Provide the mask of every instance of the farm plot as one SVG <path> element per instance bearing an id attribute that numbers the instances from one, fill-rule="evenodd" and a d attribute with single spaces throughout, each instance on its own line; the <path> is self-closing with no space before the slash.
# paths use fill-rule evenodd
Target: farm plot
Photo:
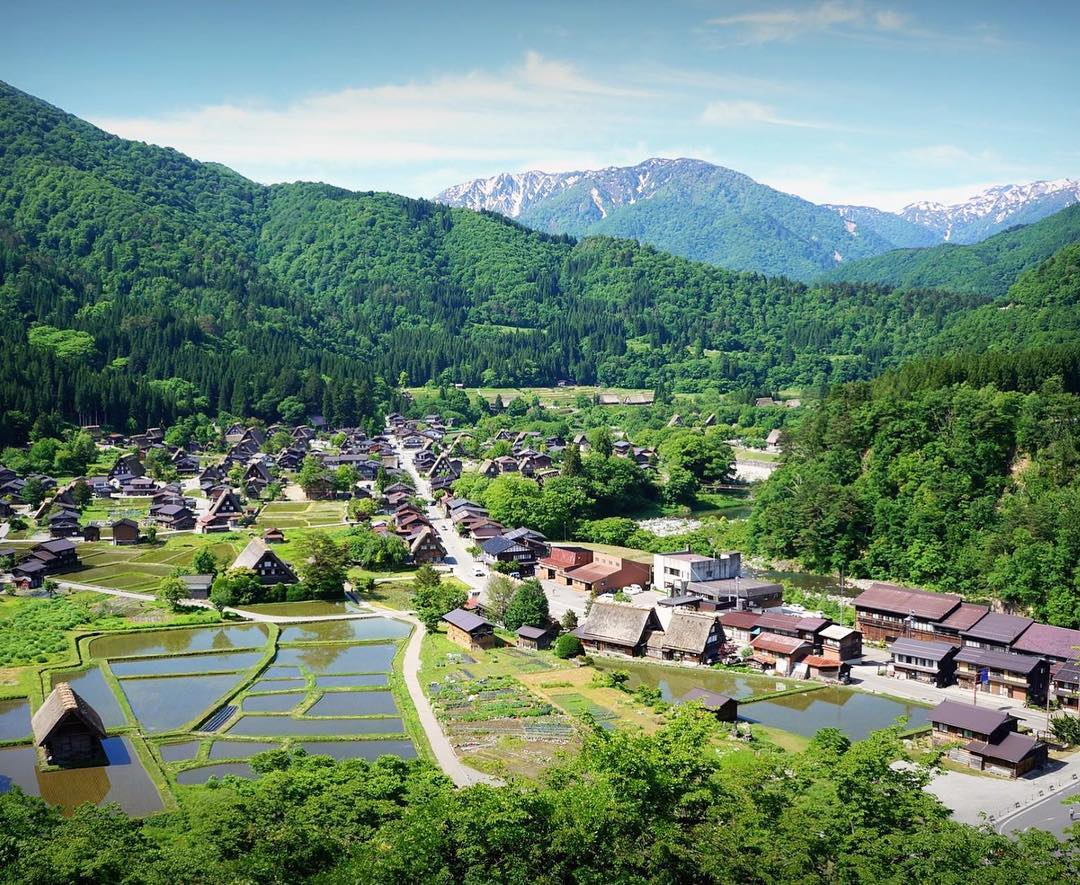
<path id="1" fill-rule="evenodd" d="M 263 507 L 256 522 L 258 526 L 285 529 L 308 528 L 341 524 L 345 518 L 345 506 L 343 502 L 331 501 L 312 501 L 310 502 L 270 502 Z"/>

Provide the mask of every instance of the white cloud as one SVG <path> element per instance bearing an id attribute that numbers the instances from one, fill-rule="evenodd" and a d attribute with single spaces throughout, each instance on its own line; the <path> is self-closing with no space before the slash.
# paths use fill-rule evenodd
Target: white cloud
<path id="1" fill-rule="evenodd" d="M 747 42 L 763 43 L 777 41 L 789 41 L 808 33 L 830 31 L 840 28 L 869 28 L 881 30 L 894 30 L 903 25 L 903 16 L 890 10 L 881 10 L 869 16 L 861 3 L 843 2 L 839 0 L 827 0 L 810 6 L 761 9 L 710 19 L 707 23 L 716 27 L 737 29 Z"/>
<path id="2" fill-rule="evenodd" d="M 233 103 L 208 106 L 160 116 L 96 118 L 93 123 L 118 135 L 173 147 L 200 159 L 221 162 L 263 182 L 315 177 L 358 189 L 401 184 L 402 176 L 410 176 L 411 193 L 430 193 L 418 178 L 433 166 L 464 168 L 529 168 L 542 165 L 564 168 L 600 159 L 579 147 L 626 130 L 654 95 L 647 90 L 588 78 L 572 64 L 528 52 L 520 64 L 503 71 L 473 71 L 422 81 L 349 89 L 313 95 L 283 107 Z M 408 169 L 426 163 L 429 169 Z"/>
<path id="3" fill-rule="evenodd" d="M 719 100 L 708 103 L 700 116 L 700 121 L 705 124 L 728 127 L 736 127 L 760 124 L 813 129 L 822 129 L 833 128 L 824 124 L 787 118 L 779 114 L 772 106 L 749 100 Z"/>

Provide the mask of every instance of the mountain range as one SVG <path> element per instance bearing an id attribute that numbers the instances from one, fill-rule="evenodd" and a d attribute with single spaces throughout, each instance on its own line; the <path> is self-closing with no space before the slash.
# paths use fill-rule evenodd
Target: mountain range
<path id="1" fill-rule="evenodd" d="M 802 283 L 690 261 L 627 238 L 553 236 L 499 216 L 386 193 L 354 192 L 315 182 L 262 186 L 218 164 L 197 162 L 171 149 L 121 139 L 0 82 L 0 324 L 0 445 L 26 441 L 35 422 L 54 412 L 72 420 L 122 427 L 165 425 L 197 412 L 277 420 L 318 413 L 337 424 L 378 423 L 380 412 L 400 406 L 399 387 L 430 380 L 474 386 L 550 385 L 561 379 L 607 386 L 751 392 L 866 378 L 911 358 L 955 349 L 1076 340 L 1079 248 L 1069 247 L 1021 276 L 1004 302 L 980 292 L 907 292 L 870 283 Z M 843 228 L 844 219 L 830 209 L 800 205 L 808 224 L 825 213 Z M 749 195 L 758 186 L 738 175 L 735 183 Z"/>
<path id="2" fill-rule="evenodd" d="M 899 248 L 932 246 L 943 242 L 974 243 L 1017 224 L 1032 223 L 1080 200 L 1080 181 L 1066 179 L 990 188 L 959 204 L 913 203 L 896 214 L 868 207 L 813 203 L 768 187 L 739 172 L 699 160 L 653 158 L 634 166 L 561 173 L 538 172 L 505 173 L 452 186 L 434 198 L 451 206 L 497 212 L 541 231 L 578 236 L 596 234 L 631 237 L 678 255 L 734 269 L 784 275 L 806 280 L 849 262 Z"/>

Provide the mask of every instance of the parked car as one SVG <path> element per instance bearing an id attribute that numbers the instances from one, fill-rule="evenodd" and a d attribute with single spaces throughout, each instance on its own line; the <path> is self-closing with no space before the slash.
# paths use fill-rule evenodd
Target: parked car
<path id="1" fill-rule="evenodd" d="M 485 569 L 478 567 L 474 569 L 474 577 L 485 577 Z"/>

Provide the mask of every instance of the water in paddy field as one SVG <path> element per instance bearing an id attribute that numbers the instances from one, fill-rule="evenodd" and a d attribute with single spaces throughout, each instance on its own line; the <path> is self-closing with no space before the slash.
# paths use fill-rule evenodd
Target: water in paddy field
<path id="1" fill-rule="evenodd" d="M 121 687 L 140 725 L 148 732 L 162 732 L 174 730 L 192 721 L 217 700 L 233 690 L 240 680 L 239 674 L 209 675 L 120 680 Z"/>
<path id="2" fill-rule="evenodd" d="M 229 763 L 220 763 L 187 770 L 177 774 L 176 779 L 178 784 L 187 785 L 203 784 L 212 777 L 220 778 L 230 775 L 250 779 L 256 776 L 248 763 L 244 762 L 231 762 Z"/>
<path id="3" fill-rule="evenodd" d="M 134 676 L 148 676 L 186 674 L 198 674 L 219 671 L 238 671 L 247 669 L 257 663 L 263 656 L 262 650 L 251 652 L 232 652 L 220 654 L 185 655 L 159 658 L 111 660 L 109 664 L 114 674 L 119 678 Z"/>
<path id="4" fill-rule="evenodd" d="M 14 699 L 10 700 L 0 701 L 0 741 L 17 740 L 27 738 L 31 735 L 31 717 L 29 704 L 26 699 Z"/>
<path id="5" fill-rule="evenodd" d="M 166 762 L 172 762 L 187 761 L 195 758 L 200 748 L 200 741 L 185 741 L 183 742 L 159 745 L 158 749 L 162 758 Z"/>
<path id="6" fill-rule="evenodd" d="M 389 679 L 388 674 L 378 673 L 347 676 L 318 676 L 315 681 L 318 688 L 342 688 L 365 687 L 383 687 L 388 685 Z"/>
<path id="7" fill-rule="evenodd" d="M 854 741 L 864 738 L 872 731 L 893 725 L 898 717 L 907 717 L 906 729 L 926 724 L 928 708 L 915 704 L 840 687 L 826 686 L 809 691 L 739 706 L 739 718 L 810 737 L 824 727 L 837 728 Z M 665 701 L 677 701 L 693 688 L 703 688 L 740 699 L 776 689 L 779 684 L 791 689 L 807 683 L 781 677 L 751 676 L 719 670 L 678 668 L 640 663 L 604 660 L 597 662 L 597 668 L 603 670 L 621 669 L 630 673 L 629 688 L 645 685 L 659 689 Z"/>
<path id="8" fill-rule="evenodd" d="M 269 603 L 244 606 L 242 610 L 256 613 L 289 617 L 313 617 L 354 613 L 361 610 L 351 604 L 343 601 L 334 602 L 324 601 L 302 601 L 298 602 Z"/>
<path id="9" fill-rule="evenodd" d="M 385 644 L 302 647 L 295 647 L 279 649 L 274 664 L 286 666 L 302 666 L 317 674 L 340 673 L 364 673 L 389 672 L 397 649 L 396 643 Z"/>
<path id="10" fill-rule="evenodd" d="M 118 728 L 126 725 L 127 721 L 113 692 L 98 665 L 84 671 L 69 673 L 52 673 L 51 682 L 53 687 L 62 682 L 68 682 L 72 689 L 86 701 L 99 715 L 106 729 Z"/>
<path id="11" fill-rule="evenodd" d="M 39 796 L 50 804 L 59 805 L 67 813 L 80 804 L 88 802 L 93 804 L 116 803 L 127 813 L 136 816 L 150 814 L 163 808 L 161 797 L 127 738 L 106 738 L 102 743 L 108 761 L 107 765 L 41 772 L 37 767 L 37 755 L 34 747 L 24 746 L 0 749 L 0 794 L 17 785 L 30 795 Z"/>
<path id="12" fill-rule="evenodd" d="M 204 651 L 225 651 L 233 649 L 259 648 L 268 642 L 268 631 L 264 625 L 238 625 L 221 627 L 201 627 L 131 633 L 117 633 L 97 637 L 89 644 L 89 653 L 95 658 L 117 658 L 147 655 L 181 654 Z"/>
<path id="13" fill-rule="evenodd" d="M 262 737 L 291 736 L 350 736 L 366 734 L 404 734 L 403 722 L 396 718 L 360 719 L 301 719 L 284 716 L 257 716 L 245 715 L 228 731 L 230 735 Z"/>
<path id="14" fill-rule="evenodd" d="M 929 708 L 889 698 L 867 694 L 837 687 L 827 687 L 817 690 L 739 706 L 739 717 L 811 738 L 820 728 L 836 728 L 853 740 L 861 740 L 874 731 L 894 725 L 898 717 L 906 717 L 905 729 L 916 727 L 927 723 Z"/>
<path id="15" fill-rule="evenodd" d="M 304 691 L 278 694 L 249 695 L 242 702 L 242 712 L 289 712 L 307 697 Z"/>
<path id="16" fill-rule="evenodd" d="M 326 693 L 312 707 L 307 710 L 305 715 L 316 716 L 357 716 L 380 715 L 397 715 L 399 711 L 392 693 L 388 691 L 363 691 L 349 692 Z"/>
<path id="17" fill-rule="evenodd" d="M 407 623 L 386 618 L 379 617 L 349 620 L 313 622 L 286 626 L 282 628 L 279 639 L 282 643 L 305 642 L 373 640 L 395 640 L 404 638 L 409 635 L 411 628 Z"/>
<path id="18" fill-rule="evenodd" d="M 224 740 L 214 742 L 211 748 L 209 756 L 210 759 L 246 759 L 259 753 L 282 748 L 283 744 L 267 742 L 243 741 L 232 741 Z"/>
<path id="19" fill-rule="evenodd" d="M 336 741 L 304 742 L 298 745 L 312 755 L 327 755 L 337 760 L 360 758 L 372 761 L 383 755 L 397 756 L 403 759 L 416 759 L 416 751 L 410 740 L 363 740 L 361 741 Z"/>

